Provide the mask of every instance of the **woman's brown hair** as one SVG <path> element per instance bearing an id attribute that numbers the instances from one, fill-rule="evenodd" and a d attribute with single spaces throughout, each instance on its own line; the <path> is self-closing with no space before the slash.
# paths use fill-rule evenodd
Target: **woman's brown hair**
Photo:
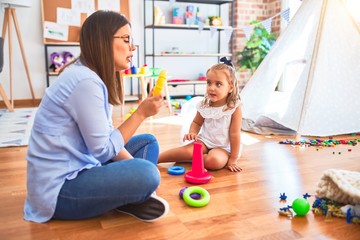
<path id="1" fill-rule="evenodd" d="M 115 72 L 115 68 L 113 52 L 113 36 L 118 30 L 120 28 L 130 23 L 125 16 L 115 12 L 98 10 L 87 18 L 82 26 L 80 34 L 80 45 L 81 53 L 79 58 L 82 63 L 97 73 L 107 87 L 109 100 L 112 105 L 117 105 L 121 104 L 123 87 L 118 73 Z"/>

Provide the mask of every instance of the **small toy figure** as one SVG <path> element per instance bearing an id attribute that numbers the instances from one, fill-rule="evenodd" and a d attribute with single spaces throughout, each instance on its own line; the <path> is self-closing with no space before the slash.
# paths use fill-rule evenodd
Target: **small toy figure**
<path id="1" fill-rule="evenodd" d="M 66 51 L 62 53 L 63 57 L 63 64 L 65 65 L 73 61 L 74 59 L 75 61 L 75 58 L 73 54 L 70 52 Z"/>
<path id="2" fill-rule="evenodd" d="M 293 212 L 290 210 L 291 206 L 287 206 L 289 207 L 284 207 L 279 209 L 278 213 L 283 216 L 292 217 L 293 217 Z"/>
<path id="3" fill-rule="evenodd" d="M 51 64 L 49 68 L 53 70 L 54 72 L 58 72 L 64 64 L 64 60 L 62 55 L 56 52 L 53 52 L 50 56 L 50 60 Z"/>
<path id="4" fill-rule="evenodd" d="M 304 199 L 307 199 L 308 198 L 312 196 L 307 193 L 306 192 L 303 196 Z"/>
<path id="5" fill-rule="evenodd" d="M 220 17 L 218 16 L 210 16 L 208 17 L 209 21 L 209 24 L 212 26 L 222 26 L 222 21 Z"/>
<path id="6" fill-rule="evenodd" d="M 280 200 L 282 201 L 286 201 L 287 197 L 284 192 L 282 195 L 280 192 Z"/>

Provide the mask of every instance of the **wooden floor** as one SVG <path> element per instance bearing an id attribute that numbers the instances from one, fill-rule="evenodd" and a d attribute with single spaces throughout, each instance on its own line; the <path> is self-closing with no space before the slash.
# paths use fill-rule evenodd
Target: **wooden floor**
<path id="1" fill-rule="evenodd" d="M 279 140 L 285 140 L 286 136 L 277 137 L 256 135 L 243 132 L 242 139 L 245 144 L 241 161 L 242 173 L 232 173 L 225 169 L 211 173 L 213 177 L 210 182 L 201 186 L 209 191 L 211 198 L 210 203 L 205 208 L 191 208 L 179 199 L 179 189 L 192 185 L 185 182 L 183 176 L 168 175 L 166 166 L 159 166 L 162 180 L 157 193 L 168 201 L 171 208 L 168 216 L 154 223 L 144 223 L 126 215 L 114 212 L 110 212 L 92 219 L 77 221 L 53 221 L 43 224 L 32 223 L 23 220 L 23 205 L 26 192 L 26 147 L 0 148 L 0 239 L 110 239 L 287 239 L 360 239 L 360 225 L 346 223 L 345 219 L 334 218 L 328 223 L 323 216 L 315 216 L 311 211 L 304 217 L 289 218 L 278 214 L 279 208 L 291 205 L 292 201 L 306 193 L 313 194 L 323 171 L 332 168 L 360 171 L 360 146 L 351 146 L 339 145 L 334 148 L 317 149 L 313 147 L 302 148 L 278 144 Z M 152 133 L 157 136 L 162 151 L 181 144 L 180 137 L 181 126 L 171 119 L 165 106 L 159 115 L 145 122 L 139 129 L 139 133 Z M 115 108 L 114 123 L 120 124 L 120 109 Z M 279 193 L 286 193 L 288 201 L 280 204 Z M 354 139 L 354 136 L 342 136 L 335 139 Z M 192 169 L 190 164 L 182 164 L 188 170 Z M 315 197 L 310 197 L 308 202 L 313 203 Z M 126 113 L 132 105 L 126 104 Z M 168 119 L 171 123 L 164 123 Z"/>

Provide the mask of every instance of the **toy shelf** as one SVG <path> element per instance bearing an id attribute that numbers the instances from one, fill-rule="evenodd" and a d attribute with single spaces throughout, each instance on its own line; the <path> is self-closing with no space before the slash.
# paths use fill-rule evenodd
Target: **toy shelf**
<path id="1" fill-rule="evenodd" d="M 178 0 L 175 2 L 191 3 L 198 3 L 202 4 L 200 3 L 207 4 L 218 4 L 218 5 L 227 3 L 231 3 L 234 1 L 230 0 Z M 155 0 L 158 1 L 169 1 L 167 0 Z M 152 0 L 144 0 L 147 1 L 154 1 Z"/>
<path id="2" fill-rule="evenodd" d="M 233 55 L 230 53 L 207 53 L 209 54 L 201 53 L 165 53 L 160 53 L 158 54 L 147 54 L 146 56 L 166 57 L 221 57 L 225 56 L 230 57 Z"/>
<path id="3" fill-rule="evenodd" d="M 201 80 L 183 80 L 179 81 L 169 80 L 167 82 L 169 93 L 172 97 L 176 97 L 178 96 L 185 95 L 202 96 L 205 92 L 207 81 Z M 186 90 L 186 94 L 181 93 Z"/>
<path id="4" fill-rule="evenodd" d="M 176 29 L 193 30 L 197 30 L 199 29 L 199 25 L 180 24 L 162 24 L 160 25 L 146 25 L 145 28 L 149 28 L 164 29 Z M 211 28 L 211 27 L 219 31 L 225 30 L 227 29 L 231 29 L 231 26 L 212 26 L 206 25 L 201 29 L 204 30 L 210 30 Z"/>
<path id="5" fill-rule="evenodd" d="M 54 77 L 58 76 L 58 73 L 51 70 L 50 69 L 50 64 L 51 66 L 50 60 L 50 56 L 51 52 L 55 51 L 59 51 L 61 50 L 73 52 L 74 51 L 70 51 L 70 49 L 76 49 L 76 53 L 77 51 L 78 53 L 80 46 L 78 42 L 60 42 L 44 41 L 45 55 L 45 59 L 46 79 L 46 87 L 50 87 L 50 77 Z"/>
<path id="6" fill-rule="evenodd" d="M 234 0 L 177 0 L 173 6 L 166 5 L 167 0 L 144 0 L 144 50 L 143 54 L 144 58 L 144 62 L 153 67 L 161 67 L 165 68 L 176 78 L 196 79 L 194 67 L 190 70 L 193 72 L 184 74 L 179 71 L 179 67 L 185 67 L 194 65 L 194 62 L 198 61 L 204 64 L 218 63 L 221 57 L 232 58 L 233 54 L 232 49 L 232 36 L 228 33 L 233 29 L 234 17 L 232 11 L 234 4 Z M 185 15 L 182 24 L 175 24 L 174 20 L 169 18 L 169 11 L 173 11 L 176 8 L 184 10 L 187 6 L 185 5 L 201 8 L 207 16 L 217 16 L 223 19 L 221 26 L 214 26 L 205 21 L 206 16 L 200 20 L 205 24 L 201 26 L 196 22 L 186 22 Z M 184 83 L 172 82 L 168 82 L 170 94 L 171 95 L 171 86 L 180 95 L 182 94 L 187 96 L 190 91 L 197 95 L 200 91 L 195 91 L 195 87 L 203 90 L 206 82 L 197 80 L 190 80 Z M 155 18 L 154 13 L 155 7 L 165 12 L 165 23 L 161 22 Z M 200 43 L 204 43 L 201 48 L 192 45 L 193 42 Z M 202 35 L 201 31 L 207 31 Z M 201 34 L 196 34 L 197 30 Z M 169 41 L 164 41 L 165 37 Z M 173 49 L 180 49 L 179 51 Z"/>

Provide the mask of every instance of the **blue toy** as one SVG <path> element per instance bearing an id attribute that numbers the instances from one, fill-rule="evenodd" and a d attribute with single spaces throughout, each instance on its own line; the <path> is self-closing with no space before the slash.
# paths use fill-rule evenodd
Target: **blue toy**
<path id="1" fill-rule="evenodd" d="M 181 166 L 175 166 L 168 168 L 168 173 L 172 175 L 181 175 L 185 173 L 185 168 Z"/>
<path id="2" fill-rule="evenodd" d="M 306 199 L 312 196 L 307 193 L 303 195 L 303 198 Z"/>
<path id="3" fill-rule="evenodd" d="M 286 201 L 287 197 L 284 192 L 282 195 L 280 192 L 280 200 L 285 201 Z"/>

